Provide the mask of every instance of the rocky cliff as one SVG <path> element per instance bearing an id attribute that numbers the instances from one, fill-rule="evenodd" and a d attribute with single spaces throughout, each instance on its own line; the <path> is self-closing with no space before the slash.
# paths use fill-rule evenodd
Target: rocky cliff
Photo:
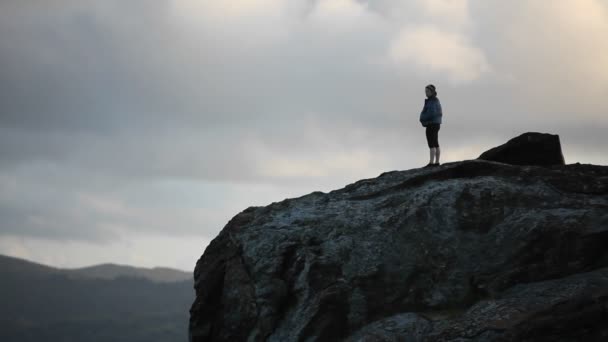
<path id="1" fill-rule="evenodd" d="M 558 136 L 549 134 L 526 133 L 472 160 L 445 163 L 438 167 L 385 172 L 374 178 L 364 179 L 327 193 L 319 191 L 259 207 L 249 207 L 233 217 L 205 249 L 194 270 L 196 297 L 190 311 L 190 341 L 589 341 L 608 340 L 608 166 L 564 163 Z"/>

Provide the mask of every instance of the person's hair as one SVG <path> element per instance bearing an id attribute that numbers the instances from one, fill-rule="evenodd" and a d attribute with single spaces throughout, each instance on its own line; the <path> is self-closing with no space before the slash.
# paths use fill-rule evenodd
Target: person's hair
<path id="1" fill-rule="evenodd" d="M 436 97 L 437 93 L 436 88 L 433 84 L 428 84 L 426 87 L 426 88 L 431 90 L 434 96 L 435 95 Z"/>

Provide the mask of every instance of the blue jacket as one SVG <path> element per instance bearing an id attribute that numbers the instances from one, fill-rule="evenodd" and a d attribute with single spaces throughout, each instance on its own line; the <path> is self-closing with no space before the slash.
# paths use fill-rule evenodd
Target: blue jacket
<path id="1" fill-rule="evenodd" d="M 421 112 L 419 121 L 421 122 L 422 126 L 426 127 L 428 125 L 433 123 L 438 124 L 442 124 L 442 110 L 441 105 L 439 100 L 436 96 L 432 96 L 432 97 L 425 99 L 425 103 L 423 108 Z"/>

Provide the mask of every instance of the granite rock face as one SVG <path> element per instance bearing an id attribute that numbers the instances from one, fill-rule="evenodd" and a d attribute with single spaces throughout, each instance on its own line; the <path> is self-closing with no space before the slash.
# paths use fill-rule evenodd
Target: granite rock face
<path id="1" fill-rule="evenodd" d="M 194 270 L 196 297 L 190 311 L 190 341 L 590 341 L 608 340 L 608 166 L 577 164 L 543 166 L 517 165 L 478 159 L 443 164 L 438 167 L 385 172 L 375 178 L 363 179 L 328 193 L 316 192 L 258 207 L 249 207 L 233 217 L 205 249 Z"/>
<path id="2" fill-rule="evenodd" d="M 536 165 L 540 166 L 555 165 L 565 165 L 560 143 L 559 136 L 553 134 L 532 132 L 528 132 L 511 139 L 504 144 L 491 149 L 481 154 L 477 159 L 487 160 L 516 165 Z"/>

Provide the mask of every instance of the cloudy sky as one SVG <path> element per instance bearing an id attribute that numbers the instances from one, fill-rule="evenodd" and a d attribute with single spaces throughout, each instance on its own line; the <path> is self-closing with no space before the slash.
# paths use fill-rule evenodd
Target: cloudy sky
<path id="1" fill-rule="evenodd" d="M 442 163 L 475 158 L 482 152 L 528 130 L 560 134 L 566 163 L 608 164 L 608 57 L 608 0 L 219 0 L 2 0 L 0 6 L 0 253 L 63 267 L 75 267 L 107 262 L 145 266 L 169 266 L 191 271 L 200 254 L 231 217 L 250 205 L 263 205 L 320 190 L 326 192 L 386 171 L 411 169 L 425 165 L 429 157 L 423 128 L 418 121 L 426 84 L 435 83 L 445 113 L 439 136 Z"/>

